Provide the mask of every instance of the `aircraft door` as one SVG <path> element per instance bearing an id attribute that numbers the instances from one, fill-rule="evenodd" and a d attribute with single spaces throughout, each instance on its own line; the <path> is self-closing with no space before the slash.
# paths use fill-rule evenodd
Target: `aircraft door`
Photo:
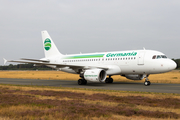
<path id="1" fill-rule="evenodd" d="M 138 58 L 138 65 L 144 65 L 144 59 L 145 51 L 143 51 L 139 53 Z"/>

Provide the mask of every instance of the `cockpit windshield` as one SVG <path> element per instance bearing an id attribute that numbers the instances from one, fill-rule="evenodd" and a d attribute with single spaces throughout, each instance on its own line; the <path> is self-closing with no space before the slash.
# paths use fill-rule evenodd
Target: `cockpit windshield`
<path id="1" fill-rule="evenodd" d="M 168 58 L 164 55 L 161 55 L 162 58 Z"/>
<path id="2" fill-rule="evenodd" d="M 168 58 L 164 55 L 155 55 L 151 58 L 154 59 L 165 59 Z"/>
<path id="3" fill-rule="evenodd" d="M 160 59 L 162 57 L 159 55 L 158 54 L 156 59 Z"/>

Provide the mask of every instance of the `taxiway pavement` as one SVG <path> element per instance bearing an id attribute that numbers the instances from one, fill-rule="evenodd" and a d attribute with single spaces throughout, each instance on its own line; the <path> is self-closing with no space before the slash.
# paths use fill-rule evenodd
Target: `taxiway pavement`
<path id="1" fill-rule="evenodd" d="M 124 82 L 115 82 L 111 84 L 101 83 L 94 83 L 88 82 L 87 85 L 79 85 L 78 86 L 77 81 L 63 80 L 46 80 L 28 79 L 18 79 L 4 78 L 0 78 L 0 83 L 7 84 L 25 85 L 32 85 L 49 86 L 56 86 L 77 88 L 81 88 L 96 89 L 102 89 L 113 90 L 130 91 L 136 91 L 149 92 L 166 93 L 179 93 L 180 95 L 180 84 L 167 84 L 157 83 L 153 83 L 149 86 L 144 86 L 144 84 L 142 83 Z"/>

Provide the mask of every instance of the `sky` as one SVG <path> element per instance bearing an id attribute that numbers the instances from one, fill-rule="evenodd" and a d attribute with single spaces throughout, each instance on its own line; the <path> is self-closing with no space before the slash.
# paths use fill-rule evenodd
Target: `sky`
<path id="1" fill-rule="evenodd" d="M 63 54 L 70 54 L 87 53 L 98 52 L 115 51 L 128 50 L 143 49 L 144 46 L 147 49 L 160 51 L 164 53 L 167 57 L 176 59 L 180 57 L 180 4 L 180 0 L 0 0 L 0 39 L 1 43 L 0 54 L 0 65 L 3 65 L 3 58 L 10 60 L 17 60 L 21 58 L 28 58 L 39 59 L 44 57 L 44 50 L 40 31 L 47 30 L 59 50 Z"/>

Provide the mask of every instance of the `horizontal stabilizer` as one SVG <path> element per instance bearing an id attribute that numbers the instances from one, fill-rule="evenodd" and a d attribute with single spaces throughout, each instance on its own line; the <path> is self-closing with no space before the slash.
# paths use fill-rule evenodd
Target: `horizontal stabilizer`
<path id="1" fill-rule="evenodd" d="M 3 59 L 4 61 L 4 66 L 7 62 L 7 61 L 4 57 Z"/>

